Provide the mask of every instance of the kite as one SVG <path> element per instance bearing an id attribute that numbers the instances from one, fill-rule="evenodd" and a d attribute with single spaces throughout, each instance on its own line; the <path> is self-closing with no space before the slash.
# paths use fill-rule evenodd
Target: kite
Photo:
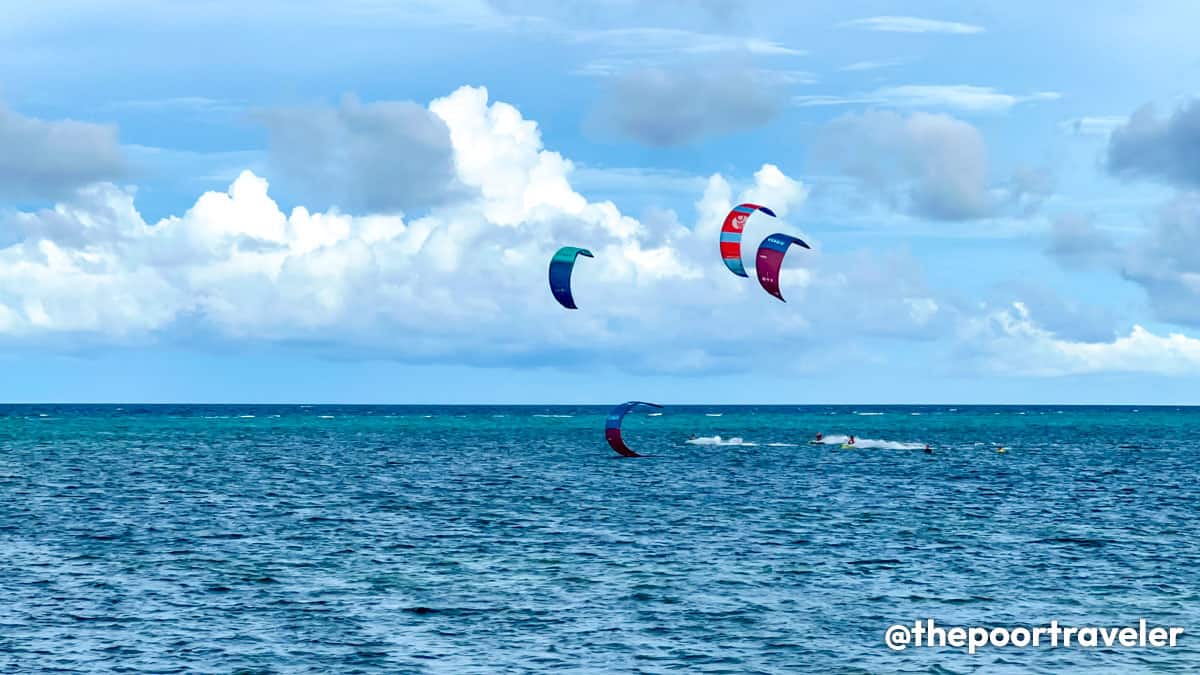
<path id="1" fill-rule="evenodd" d="M 775 213 L 767 207 L 749 203 L 743 203 L 733 208 L 725 218 L 720 235 L 720 253 L 725 264 L 734 274 L 744 277 L 748 277 L 741 259 L 741 240 L 746 223 L 750 215 L 756 210 L 760 211 L 772 217 L 776 217 Z"/>
<path id="2" fill-rule="evenodd" d="M 781 294 L 779 286 L 779 275 L 785 253 L 791 244 L 796 244 L 809 250 L 810 246 L 800 239 L 783 233 L 775 233 L 764 239 L 758 248 L 756 265 L 758 278 L 762 287 L 768 292 L 782 301 L 786 302 Z"/>
<path id="3" fill-rule="evenodd" d="M 626 414 L 640 407 L 660 409 L 664 406 L 652 403 L 637 401 L 630 401 L 619 405 L 612 409 L 607 418 L 605 432 L 606 439 L 611 447 L 620 455 L 624 457 L 641 457 L 638 453 L 629 448 L 624 442 L 621 435 L 621 423 Z"/>
<path id="4" fill-rule="evenodd" d="M 568 246 L 564 246 L 557 251 L 552 258 L 549 267 L 549 282 L 552 293 L 558 302 L 568 309 L 577 309 L 571 290 L 571 276 L 576 259 L 580 255 L 593 258 L 593 254 L 586 249 Z"/>

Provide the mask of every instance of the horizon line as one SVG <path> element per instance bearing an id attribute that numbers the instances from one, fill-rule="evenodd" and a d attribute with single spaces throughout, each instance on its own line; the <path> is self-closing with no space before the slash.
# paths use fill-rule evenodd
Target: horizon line
<path id="1" fill-rule="evenodd" d="M 464 402 L 381 403 L 361 402 L 240 402 L 236 401 L 216 402 L 188 401 L 150 402 L 107 401 L 99 402 L 77 401 L 54 401 L 20 402 L 2 401 L 0 406 L 227 406 L 271 406 L 288 407 L 321 406 L 370 407 L 408 407 L 431 406 L 454 407 L 603 407 L 617 405 L 611 401 L 598 403 Z M 955 407 L 1089 407 L 1200 408 L 1200 403 L 695 403 L 666 403 L 665 406 L 690 407 L 714 406 L 719 407 Z"/>

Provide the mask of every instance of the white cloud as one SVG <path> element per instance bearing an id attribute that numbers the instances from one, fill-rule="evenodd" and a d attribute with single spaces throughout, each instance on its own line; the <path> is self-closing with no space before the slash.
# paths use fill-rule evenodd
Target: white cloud
<path id="1" fill-rule="evenodd" d="M 1176 332 L 1161 337 L 1136 324 L 1128 334 L 1107 342 L 1085 342 L 1062 339 L 1033 322 L 1027 308 L 1018 301 L 1009 308 L 994 311 L 965 323 L 967 341 L 983 351 L 983 361 L 988 369 L 997 373 L 1015 375 L 1055 376 L 1113 372 L 1126 372 L 1171 375 L 1200 375 L 1200 340 Z"/>
<path id="2" fill-rule="evenodd" d="M 864 104 L 905 107 L 946 108 L 972 112 L 1005 111 L 1020 103 L 1058 99 L 1061 95 L 1056 92 L 1036 92 L 1025 95 L 1017 95 L 1000 92 L 991 87 L 967 85 L 901 85 L 880 88 L 868 93 L 847 96 L 831 95 L 806 95 L 793 97 L 793 102 L 802 107 Z"/>
<path id="3" fill-rule="evenodd" d="M 735 192 L 721 175 L 708 178 L 697 223 L 688 228 L 669 215 L 649 224 L 622 213 L 614 203 L 590 201 L 572 186 L 573 163 L 543 146 L 537 125 L 507 103 L 488 101 L 487 90 L 465 87 L 428 105 L 448 129 L 457 181 L 472 189 L 418 218 L 279 208 L 262 176 L 244 171 L 225 192 L 205 192 L 187 212 L 148 224 L 135 208 L 133 192 L 101 182 L 52 209 L 12 215 L 9 221 L 19 240 L 0 250 L 0 332 L 7 341 L 42 341 L 49 335 L 72 335 L 84 343 L 170 338 L 182 326 L 236 340 L 302 341 L 350 349 L 352 353 L 424 360 L 445 359 L 461 363 L 527 362 L 548 363 L 607 353 L 632 368 L 671 369 L 675 352 L 686 351 L 713 365 L 746 358 L 739 346 L 752 335 L 762 345 L 798 346 L 824 337 L 813 329 L 811 312 L 831 312 L 861 293 L 873 298 L 873 317 L 895 316 L 901 325 L 885 327 L 891 334 L 922 335 L 930 317 L 911 315 L 911 297 L 926 297 L 911 262 L 885 262 L 903 279 L 823 273 L 841 267 L 800 249 L 789 255 L 782 282 L 793 306 L 780 306 L 751 280 L 737 279 L 719 264 L 716 230 Z M 762 227 L 802 233 L 785 220 L 804 203 L 808 188 L 773 165 L 763 165 L 739 196 L 770 203 L 781 216 Z M 545 286 L 545 264 L 555 249 L 564 244 L 588 246 L 597 256 L 579 263 L 574 288 L 581 310 L 569 313 L 553 303 Z"/>
<path id="4" fill-rule="evenodd" d="M 881 60 L 868 60 L 855 62 L 839 68 L 838 71 L 851 72 L 868 71 L 897 66 L 904 63 L 903 59 L 885 59 Z"/>
<path id="5" fill-rule="evenodd" d="M 1182 336 L 1157 337 L 1138 331 L 1107 346 L 1063 341 L 1020 314 L 980 316 L 926 283 L 919 262 L 906 252 L 828 251 L 792 220 L 804 214 L 809 188 L 769 163 L 737 187 L 720 174 L 708 177 L 696 202 L 696 222 L 685 226 L 669 211 L 642 222 L 610 202 L 593 201 L 575 189 L 573 162 L 543 146 L 539 127 L 507 103 L 490 101 L 485 89 L 464 87 L 427 106 L 448 129 L 457 181 L 472 189 L 413 220 L 400 213 L 356 215 L 297 207 L 285 213 L 271 196 L 266 179 L 244 171 L 226 191 L 204 193 L 187 212 L 148 224 L 135 207 L 133 191 L 98 182 L 52 209 L 8 215 L 5 225 L 15 236 L 0 247 L 0 342 L 80 345 L 214 337 L 237 342 L 298 342 L 344 355 L 472 365 L 570 365 L 612 363 L 644 373 L 761 368 L 761 349 L 835 359 L 862 352 L 864 339 L 946 341 L 988 354 L 988 363 L 1020 363 L 1045 374 L 1111 369 L 1177 373 L 1194 367 L 1196 341 Z M 815 250 L 791 249 L 781 276 L 787 306 L 764 294 L 753 279 L 736 278 L 719 263 L 717 231 L 728 208 L 742 199 L 767 203 L 780 217 L 752 217 L 745 234 L 747 262 L 761 238 L 775 231 L 791 232 L 813 242 Z M 573 285 L 579 311 L 565 311 L 551 300 L 545 281 L 546 262 L 561 245 L 585 245 L 597 255 L 578 264 Z M 771 367 L 800 368 L 814 359 L 796 359 Z M 830 322 L 854 331 L 829 331 Z"/>
<path id="6" fill-rule="evenodd" d="M 804 50 L 765 39 L 736 35 L 707 33 L 667 28 L 644 27 L 601 30 L 577 31 L 574 35 L 574 40 L 581 43 L 602 45 L 607 51 L 648 54 L 712 54 L 736 52 L 762 56 L 802 56 L 808 53 Z"/>
<path id="7" fill-rule="evenodd" d="M 936 20 L 905 16 L 877 16 L 844 22 L 844 26 L 882 32 L 971 34 L 984 32 L 984 28 L 978 25 L 956 22 Z"/>

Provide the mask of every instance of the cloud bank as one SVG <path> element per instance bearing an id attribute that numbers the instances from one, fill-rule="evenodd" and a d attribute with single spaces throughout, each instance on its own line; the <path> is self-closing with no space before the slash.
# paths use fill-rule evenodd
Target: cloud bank
<path id="1" fill-rule="evenodd" d="M 710 70 L 668 70 L 652 68 L 630 72 L 615 78 L 609 85 L 605 98 L 592 117 L 592 123 L 621 137 L 660 147 L 682 145 L 710 135 L 720 135 L 754 128 L 765 124 L 778 115 L 782 106 L 769 79 L 755 70 L 735 71 L 725 68 Z"/>
<path id="2" fill-rule="evenodd" d="M 21 200 L 56 199 L 69 194 L 76 189 L 97 181 L 112 180 L 121 176 L 127 168 L 118 143 L 116 127 L 69 120 L 47 121 L 21 115 L 0 105 L 0 197 Z"/>
<path id="3" fill-rule="evenodd" d="M 861 359 L 866 343 L 882 339 L 968 347 L 991 369 L 1017 353 L 1038 358 L 1034 374 L 1076 373 L 1108 368 L 1190 373 L 1195 360 L 1194 340 L 1181 336 L 1158 337 L 1140 328 L 1110 343 L 1085 342 L 1041 326 L 1027 313 L 975 305 L 929 285 L 918 262 L 904 251 L 830 250 L 790 220 L 802 215 L 809 187 L 772 165 L 763 165 L 741 191 L 722 175 L 709 176 L 695 204 L 695 222 L 684 225 L 669 211 L 642 222 L 610 202 L 589 200 L 572 186 L 573 163 L 543 145 L 538 126 L 510 105 L 490 100 L 484 88 L 464 87 L 423 107 L 349 103 L 317 113 L 320 128 L 390 143 L 393 151 L 440 149 L 444 132 L 456 191 L 415 219 L 395 209 L 357 214 L 298 206 L 284 213 L 264 178 L 246 170 L 224 191 L 206 192 L 186 212 L 150 223 L 136 209 L 133 191 L 105 181 L 89 184 L 49 209 L 9 213 L 0 223 L 10 235 L 0 249 L 0 343 L 97 345 L 195 339 L 201 335 L 234 342 L 297 343 L 343 357 L 482 365 L 585 367 L 602 363 L 636 372 L 697 374 L 764 368 L 763 351 L 787 356 L 769 363 L 776 372 L 814 372 Z M 979 140 L 969 125 L 944 116 L 872 113 L 845 122 L 850 129 L 900 156 L 913 208 L 957 217 L 980 209 Z M 772 231 L 794 232 L 815 244 L 814 251 L 793 250 L 781 275 L 787 306 L 719 265 L 718 232 L 726 210 L 744 199 L 770 204 L 780 217 L 751 219 L 744 236 L 749 248 Z M 573 289 L 581 311 L 564 311 L 548 298 L 545 264 L 561 245 L 585 245 L 597 255 L 577 265 Z M 367 151 L 337 158 L 352 175 L 387 160 Z M 934 149 L 931 155 L 913 155 L 915 146 Z M 829 331 L 830 323 L 853 330 Z M 321 158 L 321 141 L 310 139 Z"/>
<path id="4" fill-rule="evenodd" d="M 1118 175 L 1156 179 L 1186 188 L 1200 188 L 1200 99 L 1195 99 L 1180 107 L 1166 118 L 1159 118 L 1153 106 L 1147 105 L 1135 112 L 1128 121 L 1113 130 L 1109 140 L 1107 161 L 1109 170 Z"/>

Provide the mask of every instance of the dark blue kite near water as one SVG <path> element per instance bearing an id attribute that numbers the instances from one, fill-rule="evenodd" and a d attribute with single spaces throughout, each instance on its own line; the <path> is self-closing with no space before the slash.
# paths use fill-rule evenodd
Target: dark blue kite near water
<path id="1" fill-rule="evenodd" d="M 607 418 L 605 432 L 606 439 L 612 448 L 623 457 L 641 457 L 638 453 L 629 448 L 623 441 L 621 433 L 621 423 L 626 414 L 640 407 L 646 407 L 662 410 L 663 406 L 653 403 L 637 401 L 630 401 L 619 405 L 611 410 Z"/>
<path id="2" fill-rule="evenodd" d="M 555 253 L 550 262 L 549 269 L 549 282 L 553 295 L 560 304 L 569 309 L 577 309 L 571 290 L 571 276 L 576 259 L 580 255 L 593 258 L 593 254 L 586 249 L 569 246 L 564 246 Z"/>

